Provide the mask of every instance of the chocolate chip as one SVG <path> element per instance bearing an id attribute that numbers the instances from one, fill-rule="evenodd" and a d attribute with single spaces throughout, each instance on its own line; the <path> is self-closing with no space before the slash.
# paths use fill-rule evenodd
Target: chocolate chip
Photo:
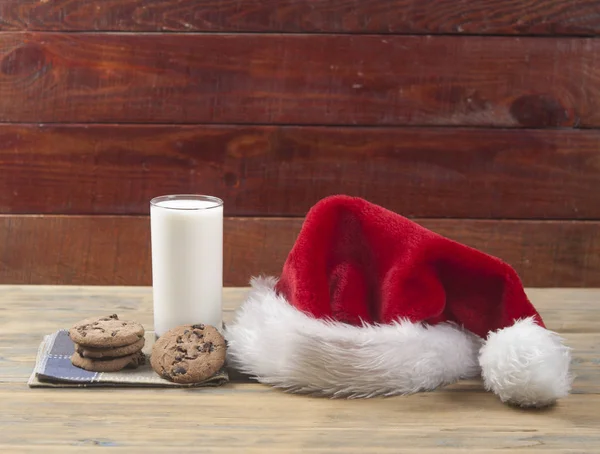
<path id="1" fill-rule="evenodd" d="M 128 323 L 126 322 L 122 322 L 122 326 L 127 326 Z"/>
<path id="2" fill-rule="evenodd" d="M 203 330 L 205 329 L 205 325 L 203 324 L 194 324 L 196 325 L 192 325 L 193 330 L 194 329 L 198 329 Z"/>
<path id="3" fill-rule="evenodd" d="M 189 330 L 185 330 L 184 333 L 184 335 L 189 333 Z"/>
<path id="4" fill-rule="evenodd" d="M 83 336 L 81 337 L 84 337 L 88 334 L 84 331 L 82 331 L 79 333 Z"/>
<path id="5" fill-rule="evenodd" d="M 197 331 L 192 332 L 198 337 L 201 338 L 205 337 L 204 336 L 201 332 Z"/>
<path id="6" fill-rule="evenodd" d="M 180 336 L 178 336 L 176 340 L 176 343 L 183 343 L 182 337 Z"/>
<path id="7" fill-rule="evenodd" d="M 210 352 L 214 351 L 214 346 L 212 342 L 205 342 L 201 348 L 199 346 L 198 350 L 202 352 Z"/>
<path id="8" fill-rule="evenodd" d="M 113 314 L 108 318 L 118 320 L 118 316 L 117 314 Z"/>
<path id="9" fill-rule="evenodd" d="M 112 337 L 115 337 L 118 333 L 117 331 L 113 331 L 111 334 Z"/>
<path id="10" fill-rule="evenodd" d="M 172 372 L 174 376 L 175 375 L 179 375 L 187 373 L 187 369 L 183 368 L 185 367 L 177 366 L 179 367 L 174 368 Z"/>

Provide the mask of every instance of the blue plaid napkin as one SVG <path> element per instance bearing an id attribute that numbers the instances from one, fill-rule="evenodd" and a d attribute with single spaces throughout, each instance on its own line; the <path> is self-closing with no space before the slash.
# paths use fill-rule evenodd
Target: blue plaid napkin
<path id="1" fill-rule="evenodd" d="M 200 383 L 192 385 L 184 385 L 173 383 L 160 377 L 150 366 L 149 357 L 155 339 L 154 332 L 145 332 L 146 341 L 143 351 L 147 358 L 146 363 L 135 369 L 126 369 L 116 372 L 92 372 L 73 366 L 70 359 L 75 350 L 75 346 L 69 337 L 67 330 L 60 330 L 45 337 L 39 347 L 35 366 L 28 382 L 29 387 L 86 387 L 97 386 L 150 387 L 191 387 L 217 386 L 227 383 L 229 379 L 227 372 L 224 368 L 212 377 Z"/>

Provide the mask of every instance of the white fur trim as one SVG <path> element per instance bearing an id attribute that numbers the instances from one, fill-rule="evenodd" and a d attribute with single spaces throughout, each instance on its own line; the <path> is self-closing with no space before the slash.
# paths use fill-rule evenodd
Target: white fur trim
<path id="1" fill-rule="evenodd" d="M 536 324 L 532 317 L 518 321 L 509 327 L 490 334 L 480 353 L 480 363 L 485 387 L 499 396 L 501 401 L 525 407 L 540 407 L 552 404 L 559 398 L 566 396 L 570 390 L 572 378 L 569 372 L 570 360 L 570 349 L 563 345 L 562 339 L 556 334 Z"/>
<path id="2" fill-rule="evenodd" d="M 274 291 L 275 278 L 252 280 L 253 290 L 238 312 L 234 321 L 226 326 L 225 335 L 228 342 L 228 360 L 232 366 L 264 383 L 290 391 L 338 397 L 368 397 L 382 395 L 407 394 L 436 388 L 480 373 L 477 359 L 481 339 L 450 324 L 430 326 L 402 321 L 388 325 L 374 325 L 352 326 L 338 322 L 315 319 L 296 309 Z"/>

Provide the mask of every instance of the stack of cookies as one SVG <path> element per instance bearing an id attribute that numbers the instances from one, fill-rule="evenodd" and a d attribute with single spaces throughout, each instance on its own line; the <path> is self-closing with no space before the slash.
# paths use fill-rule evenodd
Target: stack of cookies
<path id="1" fill-rule="evenodd" d="M 144 335 L 145 331 L 142 325 L 134 321 L 120 320 L 117 315 L 113 315 L 86 319 L 74 324 L 69 331 L 69 336 L 75 345 L 75 351 L 71 358 L 71 362 L 75 366 L 89 371 L 100 372 L 115 372 L 127 368 L 135 368 L 145 363 L 145 357 L 142 351 L 145 343 Z"/>

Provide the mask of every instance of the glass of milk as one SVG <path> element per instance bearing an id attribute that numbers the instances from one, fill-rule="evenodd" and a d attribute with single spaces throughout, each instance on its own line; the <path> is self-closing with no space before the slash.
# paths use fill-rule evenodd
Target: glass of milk
<path id="1" fill-rule="evenodd" d="M 200 195 L 166 195 L 151 199 L 150 206 L 154 324 L 156 336 L 160 336 L 177 325 L 202 323 L 215 326 L 218 330 L 222 330 L 223 244 L 223 201 L 216 197 Z"/>

